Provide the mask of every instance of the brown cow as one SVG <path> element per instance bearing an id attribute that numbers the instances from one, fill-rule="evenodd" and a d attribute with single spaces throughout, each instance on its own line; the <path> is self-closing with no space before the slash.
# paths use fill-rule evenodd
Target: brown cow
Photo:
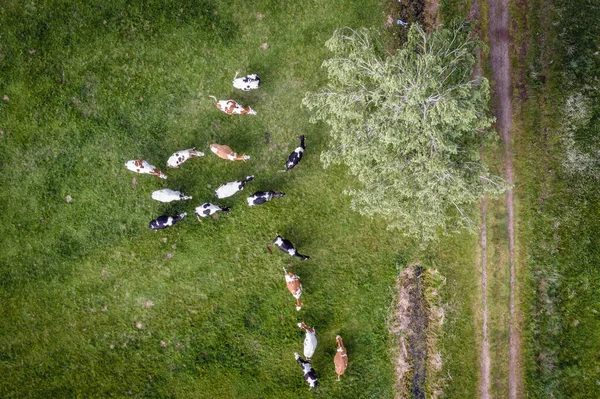
<path id="1" fill-rule="evenodd" d="M 247 155 L 239 155 L 230 148 L 229 146 L 217 144 L 211 144 L 210 147 L 211 151 L 221 158 L 226 160 L 235 161 L 240 160 L 244 162 L 251 157 Z"/>
<path id="2" fill-rule="evenodd" d="M 344 374 L 347 367 L 348 361 L 347 353 L 342 340 L 341 336 L 336 336 L 337 350 L 334 360 L 336 374 L 338 375 L 338 381 L 340 380 L 340 376 Z"/>
<path id="3" fill-rule="evenodd" d="M 291 272 L 287 272 L 284 266 L 283 268 L 287 287 L 290 292 L 296 299 L 296 310 L 298 311 L 302 308 L 303 304 L 300 300 L 302 293 L 302 286 L 300 282 L 300 278 L 296 275 Z"/>
<path id="4" fill-rule="evenodd" d="M 230 115 L 234 114 L 239 115 L 243 115 L 247 114 L 252 115 L 258 114 L 249 106 L 245 107 L 233 100 L 217 100 L 217 98 L 213 96 L 209 96 L 216 101 L 216 105 L 218 109 Z"/>

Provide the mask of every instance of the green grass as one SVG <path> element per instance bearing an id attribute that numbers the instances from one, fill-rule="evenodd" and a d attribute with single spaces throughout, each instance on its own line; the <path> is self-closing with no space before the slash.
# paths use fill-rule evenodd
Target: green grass
<path id="1" fill-rule="evenodd" d="M 367 219 L 351 211 L 343 189 L 354 184 L 343 168 L 321 169 L 319 157 L 327 142 L 325 127 L 310 124 L 300 99 L 326 80 L 320 65 L 328 55 L 323 43 L 338 26 L 383 26 L 381 3 L 305 1 L 301 7 L 283 2 L 129 2 L 113 0 L 99 3 L 51 1 L 40 4 L 10 1 L 0 6 L 0 96 L 8 95 L 8 101 L 0 100 L 0 200 L 2 249 L 0 258 L 0 396 L 4 397 L 268 397 L 279 398 L 312 397 L 292 354 L 302 350 L 303 335 L 296 325 L 301 319 L 316 327 L 319 343 L 313 362 L 320 381 L 318 397 L 393 397 L 393 370 L 389 352 L 391 339 L 385 325 L 397 270 L 419 252 L 413 244 L 386 230 L 384 221 Z M 420 255 L 449 279 L 442 296 L 448 307 L 446 333 L 441 339 L 448 397 L 472 397 L 476 387 L 472 286 L 474 275 L 474 235 L 444 239 L 440 246 Z M 256 178 L 243 192 L 217 203 L 233 206 L 230 214 L 198 223 L 193 216 L 193 207 L 214 199 L 213 190 L 221 183 L 255 173 Z M 305 308 L 296 313 L 292 296 L 286 290 L 281 267 L 288 264 L 303 279 Z M 279 232 L 312 258 L 302 264 L 277 251 L 270 256 L 265 248 Z M 258 110 L 258 116 L 228 116 L 218 111 L 209 95 L 235 99 Z M 341 334 L 349 353 L 350 366 L 341 383 L 334 382 L 335 334 Z M 126 160 L 144 158 L 168 174 L 168 180 L 134 174 L 123 167 Z M 253 156 L 247 163 L 230 163 L 214 157 L 207 148 L 214 141 Z M 230 82 L 235 73 L 258 73 L 264 82 L 259 91 L 245 93 L 233 90 Z M 164 167 L 170 153 L 193 146 L 208 154 L 173 170 Z M 307 151 L 300 165 L 290 173 L 277 173 L 302 134 L 307 136 Z M 266 188 L 285 191 L 286 197 L 253 209 L 245 206 L 245 196 Z M 187 219 L 163 233 L 148 230 L 148 222 L 157 216 L 185 211 Z M 186 203 L 162 204 L 151 200 L 150 193 L 165 186 L 195 197 Z"/>
<path id="2" fill-rule="evenodd" d="M 600 65 L 596 56 L 598 31 L 598 13 L 596 9 L 579 7 L 576 3 L 560 1 L 550 2 L 539 1 L 532 5 L 529 17 L 529 49 L 526 68 L 531 71 L 526 80 L 528 98 L 523 102 L 521 116 L 522 132 L 517 144 L 521 155 L 517 172 L 522 176 L 521 194 L 523 199 L 522 215 L 523 219 L 522 232 L 527 248 L 525 259 L 528 269 L 526 324 L 526 384 L 529 397 L 582 398 L 596 398 L 600 396 L 600 372 L 598 368 L 598 348 L 600 344 L 599 323 L 597 314 L 600 303 L 600 274 L 597 267 L 600 257 L 598 242 L 600 219 L 598 212 L 600 193 L 598 180 L 584 175 L 574 176 L 566 172 L 563 166 L 567 155 L 561 139 L 565 129 L 565 122 L 560 114 L 569 95 L 580 92 L 597 99 L 598 92 L 588 85 L 600 72 Z M 597 128 L 593 123 L 578 132 L 576 138 L 587 152 L 597 150 Z"/>

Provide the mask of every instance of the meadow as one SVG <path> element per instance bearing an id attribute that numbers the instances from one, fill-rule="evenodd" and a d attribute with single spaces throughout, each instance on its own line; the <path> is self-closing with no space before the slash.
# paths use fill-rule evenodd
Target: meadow
<path id="1" fill-rule="evenodd" d="M 579 162 L 574 169 L 572 159 L 584 160 L 586 153 L 597 158 L 599 130 L 598 123 L 599 107 L 597 82 L 600 72 L 597 43 L 600 30 L 598 8 L 582 7 L 580 2 L 556 1 L 534 1 L 528 14 L 521 22 L 529 30 L 520 32 L 528 50 L 520 66 L 528 72 L 523 75 L 525 95 L 521 93 L 519 101 L 519 122 L 522 130 L 517 138 L 519 189 L 522 200 L 521 211 L 522 222 L 520 230 L 524 245 L 523 260 L 527 268 L 527 283 L 524 287 L 526 326 L 526 386 L 529 398 L 596 398 L 600 396 L 600 371 L 598 367 L 598 350 L 600 343 L 598 311 L 600 274 L 598 264 L 600 257 L 598 237 L 600 222 L 598 211 L 600 196 L 597 166 Z M 566 105 L 569 101 L 581 96 L 589 98 L 589 119 L 583 124 L 570 123 L 580 116 Z M 573 132 L 573 144 L 564 139 Z M 575 148 L 580 154 L 573 154 Z"/>
<path id="2" fill-rule="evenodd" d="M 436 267 L 449 280 L 441 297 L 447 306 L 445 332 L 441 342 L 448 397 L 473 397 L 477 383 L 474 323 L 475 236 L 467 234 L 443 239 L 439 246 L 425 250 L 385 228 L 384 221 L 367 219 L 352 211 L 343 190 L 355 184 L 342 167 L 323 170 L 318 157 L 327 144 L 326 128 L 308 123 L 309 115 L 300 102 L 306 91 L 316 90 L 327 79 L 319 66 L 328 55 L 323 44 L 336 27 L 384 26 L 381 2 L 305 1 L 301 7 L 286 2 L 140 1 L 111 0 L 98 3 L 85 1 L 5 2 L 0 7 L 0 199 L 2 250 L 0 259 L 0 396 L 4 397 L 72 397 L 283 398 L 312 397 L 292 354 L 302 351 L 303 334 L 296 325 L 301 320 L 316 328 L 319 345 L 312 360 L 321 384 L 315 393 L 320 397 L 393 398 L 393 339 L 386 327 L 397 272 L 418 257 L 426 266 Z M 257 116 L 229 116 L 217 110 L 209 95 L 234 99 L 257 110 Z M 215 202 L 213 190 L 220 184 L 252 174 L 257 178 L 234 197 Z M 283 280 L 283 265 L 302 277 L 304 308 L 298 313 Z M 336 334 L 342 335 L 351 362 L 342 382 L 336 382 L 333 361 Z M 312 259 L 301 263 L 275 249 L 271 256 L 265 247 L 279 233 Z M 166 172 L 168 180 L 126 171 L 124 162 L 141 157 Z M 235 91 L 230 82 L 235 73 L 259 73 L 263 83 L 257 92 Z M 208 201 L 233 207 L 231 213 L 197 222 L 192 208 Z M 215 157 L 207 147 L 214 142 L 230 145 L 235 151 L 253 156 L 249 161 L 232 163 Z M 166 169 L 166 159 L 175 151 L 192 147 L 205 152 L 207 156 L 190 160 L 178 169 Z M 151 200 L 150 193 L 166 186 L 193 196 L 192 201 L 164 204 Z M 272 189 L 286 192 L 287 196 L 258 207 L 248 208 L 244 198 L 255 191 Z M 158 232 L 148 230 L 148 222 L 159 215 L 185 212 L 189 215 L 173 228 Z M 300 164 L 287 174 L 278 172 L 303 133 L 308 147 Z"/>

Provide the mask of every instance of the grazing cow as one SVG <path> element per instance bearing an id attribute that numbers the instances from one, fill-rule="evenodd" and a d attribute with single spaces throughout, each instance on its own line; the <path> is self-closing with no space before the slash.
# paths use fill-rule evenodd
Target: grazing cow
<path id="1" fill-rule="evenodd" d="M 226 183 L 218 187 L 215 191 L 215 196 L 218 198 L 225 198 L 229 197 L 233 195 L 244 188 L 245 184 L 246 184 L 254 179 L 253 175 L 247 176 L 244 180 L 231 182 Z"/>
<path id="2" fill-rule="evenodd" d="M 299 276 L 296 275 L 291 272 L 287 272 L 287 270 L 283 267 L 285 279 L 286 281 L 286 285 L 291 294 L 293 295 L 296 300 L 296 310 L 298 311 L 302 308 L 303 304 L 300 300 L 302 293 L 302 287 Z"/>
<path id="3" fill-rule="evenodd" d="M 258 89 L 260 85 L 260 77 L 256 74 L 251 74 L 244 77 L 237 78 L 237 73 L 232 81 L 234 88 L 240 89 L 246 91 L 252 90 L 254 89 Z"/>
<path id="4" fill-rule="evenodd" d="M 299 162 L 300 161 L 305 150 L 305 136 L 303 135 L 299 137 L 300 139 L 300 146 L 298 147 L 289 155 L 288 160 L 285 165 L 286 169 L 286 171 L 291 169 L 295 167 Z"/>
<path id="5" fill-rule="evenodd" d="M 214 204 L 210 203 L 205 203 L 195 208 L 195 214 L 200 222 L 200 217 L 206 217 L 214 214 L 218 212 L 223 212 L 227 213 L 231 210 L 230 209 L 229 207 L 224 207 L 222 208 Z"/>
<path id="6" fill-rule="evenodd" d="M 290 241 L 281 237 L 281 236 L 277 235 L 276 239 L 273 242 L 278 248 L 284 252 L 288 253 L 291 256 L 299 257 L 301 260 L 305 260 L 309 259 L 309 256 L 299 254 Z"/>
<path id="7" fill-rule="evenodd" d="M 314 353 L 317 346 L 317 341 L 314 328 L 308 327 L 303 321 L 297 324 L 299 328 L 305 330 L 306 334 L 304 342 L 304 355 L 307 360 L 311 359 Z"/>
<path id="8" fill-rule="evenodd" d="M 211 151 L 221 158 L 226 160 L 235 161 L 240 160 L 244 162 L 251 157 L 247 155 L 238 155 L 235 151 L 234 153 L 229 146 L 217 144 L 211 144 L 210 147 Z"/>
<path id="9" fill-rule="evenodd" d="M 298 353 L 294 353 L 297 363 L 302 367 L 305 379 L 309 385 L 310 388 L 314 388 L 318 385 L 316 374 L 309 361 L 304 360 Z"/>
<path id="10" fill-rule="evenodd" d="M 334 361 L 336 374 L 338 375 L 338 381 L 340 380 L 340 376 L 344 374 L 347 367 L 348 361 L 347 353 L 342 340 L 341 336 L 337 335 L 336 337 L 337 349 L 336 356 L 335 354 Z"/>
<path id="11" fill-rule="evenodd" d="M 183 194 L 179 191 L 175 191 L 170 189 L 164 189 L 158 190 L 153 192 L 151 196 L 155 200 L 166 203 L 179 200 L 188 200 L 193 198 L 191 196 L 187 196 Z"/>
<path id="12" fill-rule="evenodd" d="M 151 174 L 163 179 L 167 179 L 166 175 L 154 166 L 149 164 L 147 161 L 140 159 L 138 160 L 131 160 L 125 163 L 126 168 L 137 173 L 144 174 Z"/>
<path id="13" fill-rule="evenodd" d="M 239 115 L 245 115 L 243 114 L 254 115 L 258 113 L 250 107 L 245 107 L 239 104 L 233 100 L 217 100 L 217 98 L 213 96 L 209 96 L 214 99 L 215 99 L 217 108 L 222 111 L 230 115 L 234 114 Z"/>
<path id="14" fill-rule="evenodd" d="M 149 223 L 149 227 L 154 230 L 159 230 L 167 228 L 172 226 L 176 223 L 184 218 L 188 214 L 184 212 L 184 213 L 178 215 L 174 217 L 168 216 L 161 216 L 153 220 Z"/>
<path id="15" fill-rule="evenodd" d="M 253 206 L 262 204 L 274 198 L 281 198 L 285 196 L 285 193 L 274 191 L 268 191 L 266 192 L 260 191 L 255 193 L 251 196 L 247 198 L 247 202 L 249 206 Z"/>
<path id="16" fill-rule="evenodd" d="M 179 151 L 171 155 L 167 162 L 167 166 L 170 168 L 177 168 L 186 161 L 191 158 L 200 157 L 206 155 L 200 151 L 196 151 L 194 146 L 194 148 Z"/>

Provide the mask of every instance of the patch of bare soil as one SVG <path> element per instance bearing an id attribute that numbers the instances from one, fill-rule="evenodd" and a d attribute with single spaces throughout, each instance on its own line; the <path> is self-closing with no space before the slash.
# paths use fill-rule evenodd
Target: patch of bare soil
<path id="1" fill-rule="evenodd" d="M 424 5 L 424 22 L 427 32 L 430 32 L 436 29 L 440 26 L 439 10 L 440 4 L 439 0 L 425 0 Z"/>
<path id="2" fill-rule="evenodd" d="M 425 26 L 426 22 L 425 11 L 425 7 L 426 1 L 437 2 L 440 0 L 414 0 L 408 1 L 404 0 L 400 1 L 396 0 L 386 0 L 385 10 L 384 14 L 385 20 L 384 25 L 386 29 L 390 34 L 386 35 L 388 40 L 386 47 L 391 54 L 394 54 L 397 49 L 406 41 L 409 27 L 413 23 L 418 23 Z"/>
<path id="3" fill-rule="evenodd" d="M 442 359 L 436 345 L 444 320 L 444 311 L 439 302 L 438 288 L 445 280 L 434 271 L 418 266 L 409 266 L 399 276 L 397 286 L 398 293 L 396 299 L 393 318 L 390 324 L 390 331 L 398 337 L 398 356 L 396 362 L 396 370 L 397 380 L 396 387 L 398 398 L 437 398 L 443 395 L 439 373 L 442 367 Z"/>
<path id="4" fill-rule="evenodd" d="M 426 363 L 428 354 L 426 340 L 426 331 L 428 327 L 428 321 L 426 305 L 423 295 L 423 289 L 422 278 L 423 269 L 421 266 L 417 266 L 415 271 L 416 275 L 410 291 L 409 296 L 412 306 L 410 310 L 409 321 L 409 351 L 410 355 L 413 360 L 413 369 L 414 369 L 411 389 L 413 398 L 418 399 L 425 399 L 425 394 L 424 390 L 426 373 Z"/>

